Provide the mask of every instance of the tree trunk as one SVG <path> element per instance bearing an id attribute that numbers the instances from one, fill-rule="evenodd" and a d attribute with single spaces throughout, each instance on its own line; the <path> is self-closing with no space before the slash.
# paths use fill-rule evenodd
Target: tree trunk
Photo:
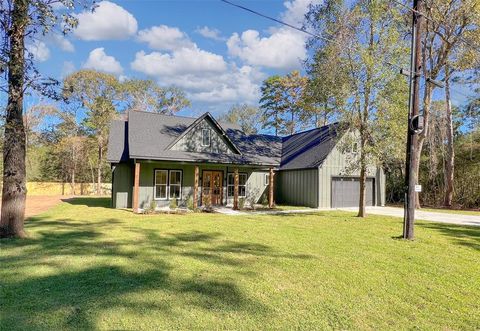
<path id="1" fill-rule="evenodd" d="M 423 111 L 424 121 L 424 128 L 423 132 L 418 135 L 417 146 L 416 152 L 414 156 L 414 160 L 415 178 L 415 183 L 419 183 L 420 168 L 421 156 L 423 148 L 424 142 L 427 136 L 429 128 L 429 120 L 431 104 L 431 100 L 433 91 L 431 84 L 425 84 L 424 91 Z M 416 193 L 415 206 L 416 210 L 421 208 L 419 197 L 419 193 Z"/>
<path id="2" fill-rule="evenodd" d="M 72 188 L 71 192 L 73 196 L 74 195 L 76 194 L 75 189 L 75 169 L 72 170 L 71 179 L 71 184 Z"/>
<path id="3" fill-rule="evenodd" d="M 71 183 L 72 188 L 71 192 L 73 196 L 74 195 L 76 194 L 75 189 L 75 184 L 76 166 L 76 156 L 75 143 L 73 143 L 72 146 L 72 160 L 73 164 L 72 164 Z"/>
<path id="4" fill-rule="evenodd" d="M 24 41 L 25 29 L 28 24 L 28 0 L 18 0 L 13 3 L 12 20 L 12 28 L 9 35 L 10 44 L 8 70 L 8 101 L 6 111 L 3 156 L 4 167 L 3 174 L 2 204 L 0 226 L 0 237 L 25 237 L 24 224 L 26 193 L 26 172 L 25 168 L 26 144 L 25 130 L 23 120 L 23 93 L 25 74 L 24 52 L 25 52 Z"/>
<path id="5" fill-rule="evenodd" d="M 445 161 L 445 170 L 444 175 L 445 193 L 443 205 L 447 207 L 451 207 L 453 198 L 454 188 L 454 159 L 455 155 L 454 151 L 453 138 L 454 133 L 453 130 L 453 119 L 450 96 L 450 89 L 449 80 L 450 78 L 449 67 L 447 63 L 445 70 L 446 71 L 445 88 L 446 114 L 447 124 L 447 153 Z"/>
<path id="6" fill-rule="evenodd" d="M 365 151 L 365 146 L 366 142 L 364 136 L 363 127 L 362 125 L 360 134 L 361 143 L 360 141 L 361 146 L 360 153 L 361 151 L 360 160 L 360 186 L 359 209 L 357 217 L 362 217 L 362 218 L 366 216 L 366 203 L 365 198 L 366 192 L 366 166 Z"/>
<path id="7" fill-rule="evenodd" d="M 103 152 L 103 148 L 101 142 L 98 147 L 98 157 L 97 176 L 97 195 L 102 195 L 101 183 L 102 179 L 102 170 Z"/>

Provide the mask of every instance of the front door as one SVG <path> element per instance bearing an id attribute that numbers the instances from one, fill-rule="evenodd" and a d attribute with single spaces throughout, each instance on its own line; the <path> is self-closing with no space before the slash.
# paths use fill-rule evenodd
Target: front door
<path id="1" fill-rule="evenodd" d="M 222 171 L 203 171 L 202 190 L 202 204 L 207 205 L 209 204 L 214 205 L 222 205 Z"/>

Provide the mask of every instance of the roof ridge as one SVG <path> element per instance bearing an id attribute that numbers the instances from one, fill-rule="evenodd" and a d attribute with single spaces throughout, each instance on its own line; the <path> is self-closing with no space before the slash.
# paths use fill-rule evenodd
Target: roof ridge
<path id="1" fill-rule="evenodd" d="M 332 122 L 334 123 L 327 124 L 320 127 L 316 127 L 311 129 L 306 130 L 294 133 L 287 136 L 281 137 L 284 138 L 289 138 L 293 136 L 310 132 L 316 130 L 320 130 L 326 127 L 330 127 L 331 126 L 336 125 L 340 122 Z"/>
<path id="2" fill-rule="evenodd" d="M 171 117 L 185 118 L 192 119 L 196 119 L 199 117 L 194 117 L 181 115 L 171 114 L 165 114 L 161 113 L 153 112 L 142 110 L 135 110 L 132 109 L 128 110 L 129 113 L 132 112 L 146 113 L 147 114 L 164 116 Z"/>

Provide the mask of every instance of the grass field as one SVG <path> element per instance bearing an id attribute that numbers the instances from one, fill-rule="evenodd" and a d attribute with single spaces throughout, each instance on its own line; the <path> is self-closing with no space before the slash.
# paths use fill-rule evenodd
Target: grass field
<path id="1" fill-rule="evenodd" d="M 341 212 L 321 212 L 317 214 L 225 216 L 216 214 L 164 215 L 141 216 L 125 211 L 108 209 L 108 199 L 83 198 L 65 202 L 45 213 L 28 220 L 26 228 L 32 238 L 25 240 L 4 240 L 0 242 L 0 330 L 91 330 L 104 329 L 185 330 L 240 329 L 244 330 L 341 329 L 428 329 L 443 330 L 480 328 L 480 229 L 420 222 L 416 226 L 417 240 L 410 242 L 397 239 L 402 227 L 400 219 L 372 216 L 362 220 Z"/>

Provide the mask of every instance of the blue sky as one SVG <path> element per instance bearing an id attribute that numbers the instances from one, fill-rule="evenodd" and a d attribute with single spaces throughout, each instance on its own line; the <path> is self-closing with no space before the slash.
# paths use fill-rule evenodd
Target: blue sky
<path id="1" fill-rule="evenodd" d="M 232 104 L 241 103 L 258 104 L 261 81 L 273 74 L 283 74 L 292 70 L 302 69 L 302 61 L 306 56 L 305 43 L 306 35 L 216 0 L 112 0 L 97 2 L 98 6 L 94 12 L 78 10 L 79 26 L 73 33 L 65 37 L 59 34 L 51 34 L 46 37 L 41 37 L 29 48 L 35 55 L 39 69 L 45 76 L 52 76 L 60 80 L 69 73 L 82 68 L 90 68 L 111 73 L 120 78 L 152 78 L 162 86 L 175 85 L 185 90 L 192 103 L 191 107 L 180 112 L 181 115 L 196 116 L 208 111 L 218 116 L 228 110 Z M 232 1 L 293 24 L 300 27 L 309 4 L 320 0 L 235 0 Z M 472 93 L 466 86 L 456 86 L 452 93 L 453 103 L 457 105 L 465 103 L 465 95 Z M 27 98 L 26 107 L 39 101 L 35 98 Z M 443 98 L 443 91 L 436 89 L 435 98 Z"/>
<path id="2" fill-rule="evenodd" d="M 83 68 L 91 68 L 111 73 L 121 78 L 153 78 L 162 85 L 175 85 L 184 89 L 192 101 L 192 107 L 183 111 L 184 115 L 196 115 L 209 111 L 217 115 L 227 110 L 234 103 L 258 103 L 259 87 L 263 79 L 273 74 L 282 74 L 295 69 L 302 69 L 301 61 L 306 55 L 304 44 L 306 35 L 236 8 L 217 0 L 200 1 L 111 0 L 99 2 L 94 13 L 78 11 L 79 26 L 72 34 L 65 37 L 54 35 L 39 39 L 30 49 L 34 52 L 41 73 L 60 79 L 70 72 Z M 310 0 L 273 0 L 255 1 L 237 0 L 236 2 L 299 26 Z"/>

